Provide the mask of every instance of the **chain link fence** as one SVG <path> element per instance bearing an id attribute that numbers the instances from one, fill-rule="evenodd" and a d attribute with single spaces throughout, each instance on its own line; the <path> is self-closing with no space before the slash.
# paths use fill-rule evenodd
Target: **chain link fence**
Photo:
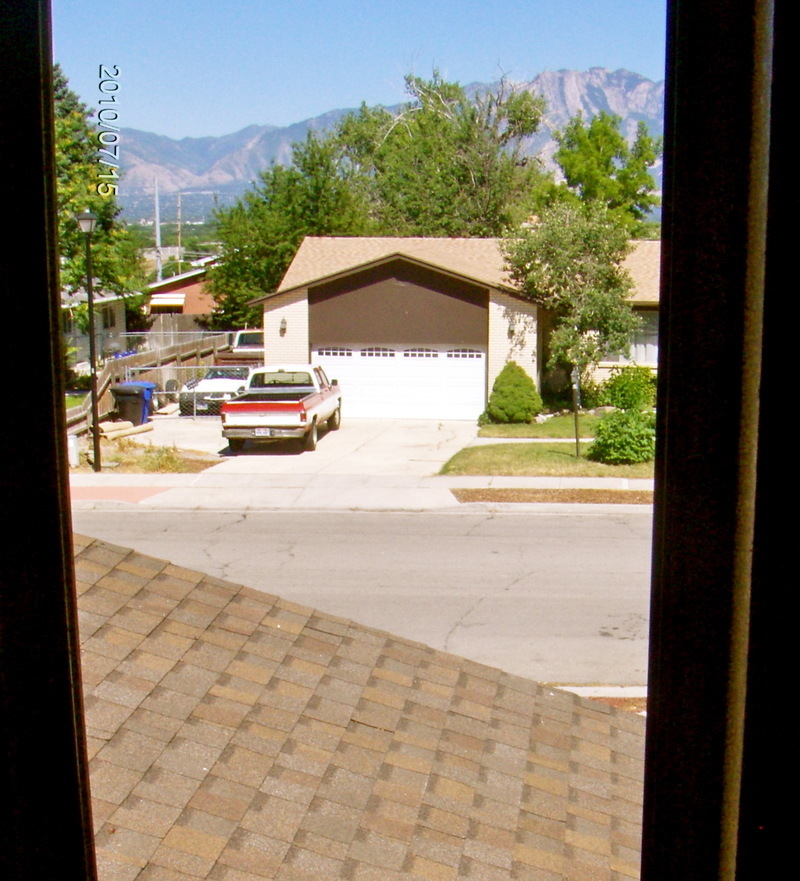
<path id="1" fill-rule="evenodd" d="M 174 402 L 178 404 L 180 414 L 184 416 L 219 416 L 223 402 L 233 397 L 246 386 L 249 375 L 249 367 L 221 365 L 216 366 L 202 365 L 182 366 L 171 364 L 159 367 L 147 366 L 126 368 L 126 381 L 145 381 L 154 383 L 156 387 L 155 396 L 159 408 Z"/>

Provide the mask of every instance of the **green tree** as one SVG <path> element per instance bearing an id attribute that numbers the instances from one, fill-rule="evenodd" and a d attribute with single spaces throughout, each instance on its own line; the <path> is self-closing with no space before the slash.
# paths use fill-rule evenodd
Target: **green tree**
<path id="1" fill-rule="evenodd" d="M 383 108 L 362 107 L 358 113 L 347 115 L 328 135 L 309 134 L 304 143 L 294 145 L 290 167 L 276 165 L 261 174 L 259 183 L 231 208 L 216 213 L 223 257 L 210 276 L 211 289 L 218 304 L 211 322 L 214 327 L 231 327 L 260 322 L 260 315 L 247 302 L 276 288 L 305 235 L 417 235 L 472 236 L 496 235 L 526 213 L 522 205 L 534 183 L 545 177 L 539 166 L 521 156 L 521 139 L 537 129 L 544 103 L 525 92 L 513 93 L 504 88 L 470 101 L 459 84 L 446 83 L 436 73 L 430 82 L 409 76 L 405 80 L 412 99 L 396 116 Z"/>
<path id="2" fill-rule="evenodd" d="M 584 376 L 609 352 L 629 352 L 630 339 L 639 322 L 628 301 L 633 287 L 631 278 L 621 265 L 630 248 L 626 229 L 615 221 L 608 211 L 597 204 L 575 205 L 557 203 L 545 209 L 535 223 L 508 236 L 504 244 L 507 268 L 522 293 L 554 316 L 554 329 L 550 338 L 550 356 L 548 367 L 577 365 Z"/>
<path id="3" fill-rule="evenodd" d="M 395 115 L 381 107 L 369 108 L 365 106 L 339 123 L 335 135 L 368 195 L 373 216 L 383 234 L 431 236 L 495 236 L 524 216 L 522 206 L 530 190 L 544 175 L 539 166 L 522 155 L 522 139 L 537 130 L 544 110 L 544 101 L 526 92 L 515 92 L 502 83 L 499 89 L 470 99 L 458 83 L 445 82 L 436 71 L 430 80 L 406 76 L 406 90 L 412 99 Z"/>
<path id="4" fill-rule="evenodd" d="M 567 186 L 582 202 L 597 202 L 605 206 L 618 221 L 633 235 L 643 234 L 646 228 L 644 222 L 650 211 L 660 202 L 654 194 L 655 183 L 649 171 L 662 152 L 661 139 L 649 137 L 645 122 L 638 123 L 637 137 L 630 148 L 620 132 L 621 117 L 601 111 L 587 126 L 580 114 L 572 119 L 562 131 L 554 133 L 559 146 L 554 157 L 563 171 Z"/>
<path id="5" fill-rule="evenodd" d="M 54 72 L 56 189 L 61 263 L 61 286 L 71 292 L 85 285 L 86 279 L 84 238 L 75 221 L 75 215 L 88 208 L 98 217 L 98 225 L 92 237 L 93 274 L 99 288 L 121 294 L 133 291 L 142 281 L 139 254 L 132 238 L 124 226 L 115 221 L 120 209 L 113 195 L 100 195 L 98 185 L 108 182 L 99 177 L 108 167 L 100 165 L 96 132 L 90 121 L 92 113 L 69 88 L 67 80 L 59 66 L 55 64 Z"/>
<path id="6" fill-rule="evenodd" d="M 248 305 L 249 300 L 275 290 L 305 235 L 359 235 L 369 231 L 368 209 L 360 188 L 353 179 L 354 174 L 334 139 L 309 133 L 305 142 L 293 145 L 291 167 L 275 165 L 260 174 L 260 182 L 229 209 L 219 210 L 216 215 L 222 250 L 220 263 L 210 272 L 210 287 L 217 303 L 210 324 L 218 328 L 232 328 L 261 323 L 260 310 Z"/>

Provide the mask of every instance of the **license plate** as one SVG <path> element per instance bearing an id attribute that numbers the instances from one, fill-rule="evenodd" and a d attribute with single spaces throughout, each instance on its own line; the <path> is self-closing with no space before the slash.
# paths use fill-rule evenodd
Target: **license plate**
<path id="1" fill-rule="evenodd" d="M 273 437 L 274 433 L 273 429 L 267 428 L 255 428 L 255 436 L 260 437 Z"/>

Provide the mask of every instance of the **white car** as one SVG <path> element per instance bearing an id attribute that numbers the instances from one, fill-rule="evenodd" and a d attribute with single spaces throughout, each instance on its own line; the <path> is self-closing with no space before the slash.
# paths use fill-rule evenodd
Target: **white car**
<path id="1" fill-rule="evenodd" d="M 219 415 L 223 402 L 229 400 L 246 389 L 251 371 L 250 367 L 221 366 L 209 368 L 202 378 L 189 380 L 182 388 L 179 397 L 179 409 L 181 415 Z"/>

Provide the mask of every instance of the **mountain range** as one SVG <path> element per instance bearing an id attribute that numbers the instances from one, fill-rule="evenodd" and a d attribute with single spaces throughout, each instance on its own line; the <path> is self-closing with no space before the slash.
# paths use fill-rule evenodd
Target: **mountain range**
<path id="1" fill-rule="evenodd" d="M 229 205 L 256 180 L 260 171 L 274 163 L 289 164 L 292 143 L 304 140 L 308 131 L 326 131 L 353 108 L 332 110 L 322 115 L 286 126 L 252 125 L 226 136 L 177 139 L 133 129 L 123 129 L 120 156 L 123 175 L 119 200 L 127 220 L 152 220 L 154 213 L 154 180 L 158 179 L 162 220 L 175 220 L 180 192 L 182 219 L 187 222 L 204 220 L 216 204 Z M 550 168 L 556 145 L 551 135 L 579 112 L 588 120 L 601 111 L 611 112 L 622 118 L 624 135 L 632 141 L 639 121 L 644 121 L 652 135 L 661 135 L 663 130 L 664 85 L 629 71 L 592 68 L 586 71 L 563 70 L 543 72 L 530 82 L 515 84 L 515 88 L 544 96 L 548 108 L 539 131 L 526 141 L 524 148 L 527 155 L 538 155 Z M 494 88 L 499 84 L 474 83 L 464 88 L 469 94 Z M 654 177 L 660 183 L 660 168 L 653 168 Z"/>

